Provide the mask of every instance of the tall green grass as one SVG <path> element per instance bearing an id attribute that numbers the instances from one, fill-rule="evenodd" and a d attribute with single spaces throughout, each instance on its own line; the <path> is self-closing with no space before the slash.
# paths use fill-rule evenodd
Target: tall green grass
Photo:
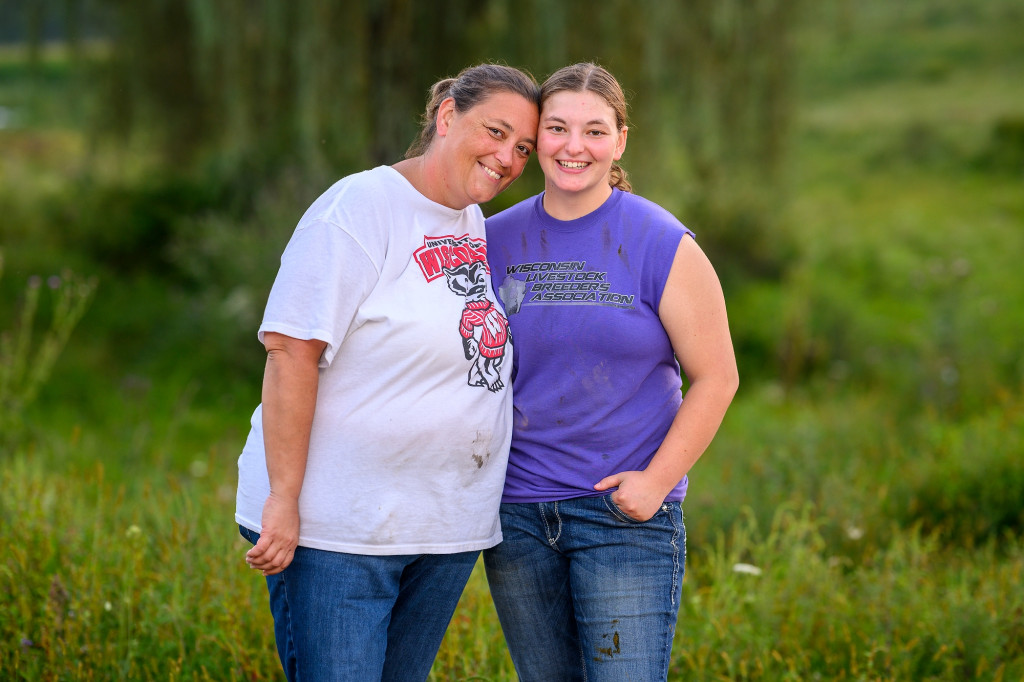
<path id="1" fill-rule="evenodd" d="M 990 425 L 961 426 L 926 417 L 908 429 L 862 418 L 837 419 L 836 406 L 795 399 L 756 418 L 758 399 L 741 398 L 721 440 L 695 470 L 686 512 L 690 543 L 671 679 L 721 680 L 834 679 L 1020 679 L 1024 672 L 1024 559 L 1017 520 L 1011 527 L 979 529 L 964 519 L 978 499 L 957 474 L 974 468 L 966 452 L 941 443 L 969 443 Z M 54 433 L 16 451 L 0 469 L 0 524 L 5 552 L 0 561 L 0 667 L 11 679 L 278 679 L 279 675 L 263 581 L 244 568 L 245 545 L 232 524 L 236 438 L 226 438 L 189 461 L 143 466 L 115 477 L 104 466 L 116 444 L 87 436 L 88 425 L 78 425 L 69 433 Z M 479 566 L 463 597 L 435 663 L 432 680 L 516 679 Z M 1003 459 L 1017 451 L 1024 428 L 1024 410 L 1018 401 L 999 425 L 1011 434 Z M 189 449 L 187 436 L 143 440 L 142 459 L 160 461 L 160 448 Z M 767 454 L 795 446 L 828 448 L 788 459 Z M 919 458 L 890 459 L 903 450 L 922 453 Z M 989 435 L 982 445 L 999 449 L 998 439 Z M 1018 496 L 1002 501 L 1004 511 L 1013 509 Z M 847 447 L 841 456 L 828 457 L 840 443 Z M 998 518 L 984 507 L 975 513 L 989 519 Z M 154 417 L 154 430 L 173 432 Z M 195 410 L 184 422 L 207 419 Z M 851 440 L 849 429 L 857 421 L 859 436 Z"/>
<path id="2" fill-rule="evenodd" d="M 231 532 L 224 485 L 202 485 L 186 477 L 169 475 L 136 481 L 130 487 L 107 480 L 102 463 L 76 470 L 63 469 L 51 459 L 47 467 L 38 464 L 47 454 L 37 451 L 21 453 L 5 464 L 0 479 L 6 557 L 0 565 L 0 615 L 4 624 L 0 666 L 8 679 L 40 680 L 51 679 L 187 679 L 240 680 L 269 678 L 277 665 L 268 615 L 250 576 L 242 569 L 244 540 Z M 226 476 L 220 468 L 212 474 Z"/>

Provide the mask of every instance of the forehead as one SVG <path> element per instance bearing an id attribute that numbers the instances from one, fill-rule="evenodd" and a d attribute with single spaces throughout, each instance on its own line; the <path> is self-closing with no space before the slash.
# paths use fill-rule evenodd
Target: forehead
<path id="1" fill-rule="evenodd" d="M 568 121 L 582 121 L 590 123 L 604 123 L 610 125 L 614 125 L 616 118 L 614 110 L 601 96 L 590 91 L 575 92 L 571 91 L 559 91 L 549 96 L 544 102 L 542 108 L 542 119 L 553 117 Z"/>
<path id="2" fill-rule="evenodd" d="M 536 118 L 538 114 L 536 105 L 519 94 L 506 91 L 497 91 L 479 100 L 467 113 L 489 118 L 494 116 L 503 118 L 529 116 Z"/>

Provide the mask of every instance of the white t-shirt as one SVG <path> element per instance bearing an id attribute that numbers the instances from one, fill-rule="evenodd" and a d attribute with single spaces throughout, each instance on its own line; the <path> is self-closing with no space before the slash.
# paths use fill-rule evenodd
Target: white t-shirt
<path id="1" fill-rule="evenodd" d="M 501 541 L 498 513 L 511 434 L 511 346 L 504 314 L 496 305 L 487 269 L 484 221 L 478 206 L 455 210 L 428 200 L 391 166 L 383 166 L 341 179 L 313 203 L 302 218 L 284 252 L 258 335 L 273 331 L 301 339 L 318 339 L 328 343 L 320 362 L 319 385 L 305 476 L 300 498 L 300 545 L 317 549 L 371 555 L 450 553 L 488 548 Z M 263 442 L 262 409 L 257 407 L 240 461 L 235 521 L 258 532 L 269 487 Z"/>

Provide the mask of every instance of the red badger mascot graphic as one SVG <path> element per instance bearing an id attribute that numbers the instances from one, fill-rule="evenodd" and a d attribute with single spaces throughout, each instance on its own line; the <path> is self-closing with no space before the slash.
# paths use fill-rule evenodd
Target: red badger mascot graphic
<path id="1" fill-rule="evenodd" d="M 508 323 L 504 316 L 486 296 L 486 265 L 480 261 L 474 261 L 451 268 L 442 268 L 450 290 L 466 299 L 460 323 L 460 333 L 463 339 L 463 347 L 466 359 L 472 362 L 468 378 L 469 386 L 484 386 L 494 393 L 505 387 L 500 377 L 500 368 L 503 360 L 505 343 L 508 337 Z"/>

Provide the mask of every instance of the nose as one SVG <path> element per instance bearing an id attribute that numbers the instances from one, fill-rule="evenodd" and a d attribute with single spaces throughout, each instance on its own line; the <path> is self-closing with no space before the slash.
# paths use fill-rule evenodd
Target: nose
<path id="1" fill-rule="evenodd" d="M 511 141 L 510 141 L 499 148 L 495 155 L 496 158 L 501 165 L 505 168 L 511 168 L 513 164 L 516 143 Z"/>
<path id="2" fill-rule="evenodd" d="M 582 135 L 574 132 L 569 134 L 568 138 L 565 145 L 566 152 L 573 155 L 581 153 L 584 151 L 584 141 Z"/>

